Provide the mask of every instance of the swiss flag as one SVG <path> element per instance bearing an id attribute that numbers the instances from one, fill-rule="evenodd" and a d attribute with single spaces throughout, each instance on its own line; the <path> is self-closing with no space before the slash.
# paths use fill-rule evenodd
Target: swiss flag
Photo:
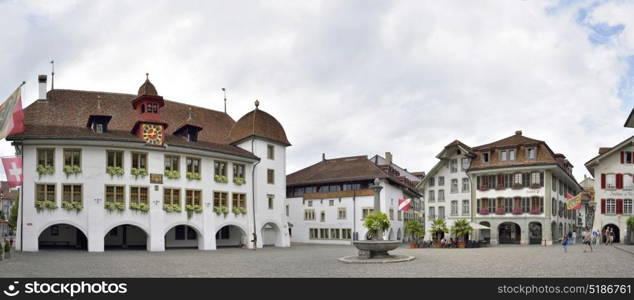
<path id="1" fill-rule="evenodd" d="M 407 211 L 410 209 L 411 203 L 411 199 L 399 199 L 398 204 L 399 202 L 399 210 L 403 211 Z"/>
<path id="2" fill-rule="evenodd" d="M 8 186 L 13 187 L 21 186 L 23 181 L 22 159 L 19 157 L 6 157 L 2 159 L 2 163 L 4 167 L 6 178 L 7 176 Z"/>

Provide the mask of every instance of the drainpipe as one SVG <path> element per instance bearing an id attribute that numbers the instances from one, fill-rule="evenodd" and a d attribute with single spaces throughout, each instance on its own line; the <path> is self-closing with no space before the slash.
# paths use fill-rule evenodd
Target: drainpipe
<path id="1" fill-rule="evenodd" d="M 252 239 L 253 245 L 253 250 L 257 250 L 257 230 L 256 221 L 255 210 L 256 212 L 255 205 L 255 177 L 254 175 L 256 166 L 261 162 L 259 161 L 258 161 L 253 165 L 252 170 L 252 197 L 253 217 L 253 241 Z M 253 140 L 252 142 L 252 154 L 253 152 Z"/>

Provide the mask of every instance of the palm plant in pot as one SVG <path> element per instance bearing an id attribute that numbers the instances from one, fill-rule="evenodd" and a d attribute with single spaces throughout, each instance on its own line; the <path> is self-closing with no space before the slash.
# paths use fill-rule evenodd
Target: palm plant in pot
<path id="1" fill-rule="evenodd" d="M 433 236 L 433 238 L 437 248 L 441 247 L 440 243 L 441 235 L 449 231 L 448 230 L 444 219 L 438 218 L 434 219 L 431 225 L 431 229 Z"/>
<path id="2" fill-rule="evenodd" d="M 459 219 L 458 221 L 457 219 L 451 229 L 451 233 L 455 235 L 458 239 L 458 247 L 461 248 L 465 248 L 465 238 L 473 229 L 470 224 L 466 219 Z"/>
<path id="3" fill-rule="evenodd" d="M 383 240 L 383 235 L 385 231 L 389 229 L 390 225 L 390 222 L 386 214 L 380 212 L 376 212 L 378 213 L 373 213 L 367 216 L 364 221 L 363 225 L 368 229 L 368 235 L 371 239 L 376 240 Z"/>
<path id="4" fill-rule="evenodd" d="M 634 216 L 630 216 L 627 220 L 626 222 L 627 226 L 627 231 L 626 240 L 629 244 L 633 244 L 634 242 L 634 220 Z"/>
<path id="5" fill-rule="evenodd" d="M 413 248 L 417 248 L 418 246 L 418 240 L 422 235 L 423 237 L 425 231 L 421 223 L 415 220 L 411 220 L 406 223 L 405 230 L 405 234 L 410 237 L 411 241 L 410 242 L 410 247 Z"/>

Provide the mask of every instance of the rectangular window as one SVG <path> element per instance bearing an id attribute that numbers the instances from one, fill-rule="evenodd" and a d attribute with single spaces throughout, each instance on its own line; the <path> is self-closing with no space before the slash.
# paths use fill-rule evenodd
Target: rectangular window
<path id="1" fill-rule="evenodd" d="M 197 205 L 202 207 L 202 201 L 201 203 L 202 196 L 202 192 L 199 190 L 185 190 L 186 198 L 186 205 Z"/>
<path id="2" fill-rule="evenodd" d="M 329 200 L 329 206 L 334 206 L 334 200 Z"/>
<path id="3" fill-rule="evenodd" d="M 309 231 L 310 239 L 316 239 L 320 238 L 318 236 L 318 230 L 314 228 L 310 228 Z"/>
<path id="4" fill-rule="evenodd" d="M 486 152 L 482 153 L 482 162 L 486 163 L 490 161 L 489 152 Z"/>
<path id="5" fill-rule="evenodd" d="M 338 219 L 341 220 L 345 220 L 347 217 L 347 212 L 345 207 L 342 207 L 338 208 Z"/>
<path id="6" fill-rule="evenodd" d="M 201 160 L 198 158 L 187 157 L 186 160 L 186 172 L 191 173 L 197 174 L 201 174 L 200 165 L 201 167 Z"/>
<path id="7" fill-rule="evenodd" d="M 532 147 L 528 148 L 527 149 L 527 159 L 530 160 L 535 160 L 536 158 L 537 153 L 536 152 L 536 148 Z"/>
<path id="8" fill-rule="evenodd" d="M 505 150 L 503 150 L 499 152 L 499 160 L 502 161 L 506 161 L 507 159 L 507 151 Z"/>
<path id="9" fill-rule="evenodd" d="M 513 205 L 513 199 L 511 198 L 505 198 L 505 213 L 512 213 Z"/>
<path id="10" fill-rule="evenodd" d="M 329 231 L 331 231 L 330 238 L 333 239 L 340 239 L 340 233 L 339 229 L 334 228 Z"/>
<path id="11" fill-rule="evenodd" d="M 394 220 L 394 209 L 390 208 L 389 211 L 389 218 L 390 220 Z"/>
<path id="12" fill-rule="evenodd" d="M 351 229 L 349 228 L 345 228 L 347 229 L 342 229 L 342 239 L 346 240 L 350 240 L 352 238 L 351 233 Z"/>
<path id="13" fill-rule="evenodd" d="M 373 208 L 363 208 L 362 211 L 362 220 L 364 219 L 373 212 Z"/>
<path id="14" fill-rule="evenodd" d="M 180 189 L 170 188 L 164 188 L 163 203 L 166 204 L 174 204 L 180 207 L 181 206 L 180 199 Z"/>
<path id="15" fill-rule="evenodd" d="M 125 202 L 124 197 L 125 196 L 124 191 L 124 186 L 117 186 L 107 185 L 105 189 L 106 189 L 106 193 L 105 202 L 108 203 L 123 203 Z"/>
<path id="16" fill-rule="evenodd" d="M 323 229 L 319 229 L 320 231 L 320 239 L 329 239 L 329 234 L 328 236 L 329 230 L 327 229 L 321 228 Z"/>
<path id="17" fill-rule="evenodd" d="M 531 175 L 531 185 L 540 185 L 540 177 L 541 173 L 537 172 L 532 172 Z"/>
<path id="18" fill-rule="evenodd" d="M 313 203 L 313 201 L 312 200 L 308 200 L 308 207 L 312 207 Z"/>
<path id="19" fill-rule="evenodd" d="M 512 150 L 508 150 L 508 160 L 514 161 L 516 158 L 516 153 L 514 149 L 510 149 Z"/>
<path id="20" fill-rule="evenodd" d="M 470 209 L 469 200 L 463 200 L 462 203 L 462 215 L 464 216 L 469 215 L 470 211 Z"/>
<path id="21" fill-rule="evenodd" d="M 445 197 L 444 190 L 438 190 L 438 202 L 443 202 L 445 201 Z"/>
<path id="22" fill-rule="evenodd" d="M 64 166 L 74 166 L 81 167 L 81 150 L 79 149 L 64 149 L 63 156 L 64 154 Z"/>
<path id="23" fill-rule="evenodd" d="M 139 204 L 141 203 L 148 204 L 148 187 L 144 187 L 132 186 L 130 188 L 130 204 L 135 203 Z"/>
<path id="24" fill-rule="evenodd" d="M 213 195 L 214 207 L 228 207 L 227 199 L 228 197 L 228 193 L 226 192 L 214 192 Z"/>
<path id="25" fill-rule="evenodd" d="M 438 218 L 443 219 L 445 219 L 445 208 L 444 206 L 440 206 L 439 208 L 438 206 Z"/>
<path id="26" fill-rule="evenodd" d="M 315 219 L 315 214 L 314 209 L 308 209 L 304 210 L 304 220 L 310 221 L 314 221 Z"/>
<path id="27" fill-rule="evenodd" d="M 450 172 L 452 173 L 456 173 L 458 171 L 457 160 L 458 159 L 454 159 L 450 160 Z"/>
<path id="28" fill-rule="evenodd" d="M 214 175 L 217 176 L 227 176 L 227 162 L 223 161 L 214 161 Z"/>
<path id="29" fill-rule="evenodd" d="M 458 214 L 458 201 L 454 200 L 455 201 L 451 201 L 451 216 L 457 216 Z"/>
<path id="30" fill-rule="evenodd" d="M 429 216 L 430 220 L 434 220 L 436 218 L 435 211 L 435 207 L 429 207 Z"/>
<path id="31" fill-rule="evenodd" d="M 239 208 L 246 209 L 246 194 L 244 193 L 233 193 L 232 196 L 232 204 L 233 208 Z M 288 205 L 287 208 L 287 216 L 288 214 Z"/>
<path id="32" fill-rule="evenodd" d="M 526 197 L 525 197 L 521 199 L 522 212 L 525 213 L 529 213 L 530 211 L 530 198 Z"/>
<path id="33" fill-rule="evenodd" d="M 289 205 L 286 205 L 285 208 L 285 214 L 288 218 L 289 216 L 290 209 Z"/>
<path id="34" fill-rule="evenodd" d="M 462 181 L 462 192 L 468 192 L 469 190 L 469 179 L 467 178 L 463 178 Z"/>
<path id="35" fill-rule="evenodd" d="M 110 150 L 108 151 L 107 152 L 107 167 L 116 167 L 123 168 L 123 151 L 114 151 Z"/>
<path id="36" fill-rule="evenodd" d="M 179 169 L 180 161 L 180 157 L 175 155 L 165 155 L 164 158 L 164 163 L 165 171 L 174 171 L 179 172 L 180 168 Z"/>
<path id="37" fill-rule="evenodd" d="M 430 177 L 428 182 L 428 186 L 431 187 L 435 186 L 435 179 L 434 177 Z"/>
<path id="38" fill-rule="evenodd" d="M 616 212 L 616 203 L 615 199 L 607 199 L 606 202 L 606 213 L 609 214 L 615 214 Z"/>
<path id="39" fill-rule="evenodd" d="M 402 221 L 402 212 L 403 211 L 399 210 L 397 212 L 397 219 L 398 221 Z"/>
<path id="40" fill-rule="evenodd" d="M 320 214 L 320 222 L 325 222 L 326 220 L 326 216 L 325 211 L 321 211 Z"/>
<path id="41" fill-rule="evenodd" d="M 624 199 L 623 204 L 623 214 L 632 214 L 632 199 Z"/>
<path id="42" fill-rule="evenodd" d="M 267 195 L 268 203 L 268 209 L 272 210 L 273 208 L 274 210 L 274 195 L 269 194 Z"/>
<path id="43" fill-rule="evenodd" d="M 54 167 L 54 157 L 55 149 L 51 148 L 46 148 L 44 149 L 37 149 L 37 156 L 38 166 L 40 165 L 45 166 L 49 166 Z"/>
<path id="44" fill-rule="evenodd" d="M 275 157 L 274 145 L 269 145 L 271 144 L 267 145 L 267 158 L 274 161 Z"/>
<path id="45" fill-rule="evenodd" d="M 51 201 L 56 202 L 55 192 L 56 186 L 55 184 L 37 184 L 36 187 L 36 200 L 39 201 Z"/>
<path id="46" fill-rule="evenodd" d="M 557 191 L 557 178 L 553 175 L 551 178 L 552 191 L 556 193 Z"/>
<path id="47" fill-rule="evenodd" d="M 451 179 L 451 193 L 457 193 L 458 191 L 458 179 Z"/>
<path id="48" fill-rule="evenodd" d="M 273 169 L 267 169 L 267 183 L 270 184 L 275 184 L 275 180 L 274 171 Z"/>
<path id="49" fill-rule="evenodd" d="M 615 189 L 616 187 L 616 178 L 615 174 L 607 174 L 606 177 L 606 188 L 611 189 Z"/>
<path id="50" fill-rule="evenodd" d="M 444 186 L 444 176 L 439 176 L 438 179 L 438 185 L 440 186 Z"/>
<path id="51" fill-rule="evenodd" d="M 62 201 L 71 202 L 69 203 L 75 202 L 82 203 L 82 186 L 80 185 L 72 185 L 64 184 L 63 186 L 63 190 Z"/>
<path id="52" fill-rule="evenodd" d="M 147 153 L 132 152 L 132 168 L 141 169 L 143 169 L 147 171 L 148 166 L 147 165 Z"/>
<path id="53" fill-rule="evenodd" d="M 470 160 L 467 158 L 462 158 L 461 161 L 461 170 L 464 171 L 468 169 L 470 164 Z"/>
<path id="54" fill-rule="evenodd" d="M 245 166 L 246 165 L 242 164 L 233 163 L 233 178 L 240 178 L 245 179 Z"/>
<path id="55" fill-rule="evenodd" d="M 632 190 L 634 186 L 633 178 L 632 174 L 623 174 L 623 189 L 628 190 Z"/>
<path id="56" fill-rule="evenodd" d="M 430 190 L 429 193 L 429 197 L 428 202 L 435 202 L 435 194 L 433 190 Z"/>

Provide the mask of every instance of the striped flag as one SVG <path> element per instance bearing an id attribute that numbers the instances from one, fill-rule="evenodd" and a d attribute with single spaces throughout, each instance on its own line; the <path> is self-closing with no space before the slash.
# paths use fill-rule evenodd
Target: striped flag
<path id="1" fill-rule="evenodd" d="M 0 139 L 3 139 L 10 135 L 16 134 L 24 132 L 24 114 L 22 109 L 21 94 L 21 84 L 0 106 Z"/>
<path id="2" fill-rule="evenodd" d="M 403 211 L 407 211 L 410 209 L 411 199 L 399 199 L 398 204 L 399 202 L 399 210 Z"/>
<path id="3" fill-rule="evenodd" d="M 580 193 L 575 196 L 570 195 L 572 194 L 567 194 L 566 197 L 566 208 L 572 210 L 579 210 L 581 207 L 581 203 L 582 193 Z"/>

